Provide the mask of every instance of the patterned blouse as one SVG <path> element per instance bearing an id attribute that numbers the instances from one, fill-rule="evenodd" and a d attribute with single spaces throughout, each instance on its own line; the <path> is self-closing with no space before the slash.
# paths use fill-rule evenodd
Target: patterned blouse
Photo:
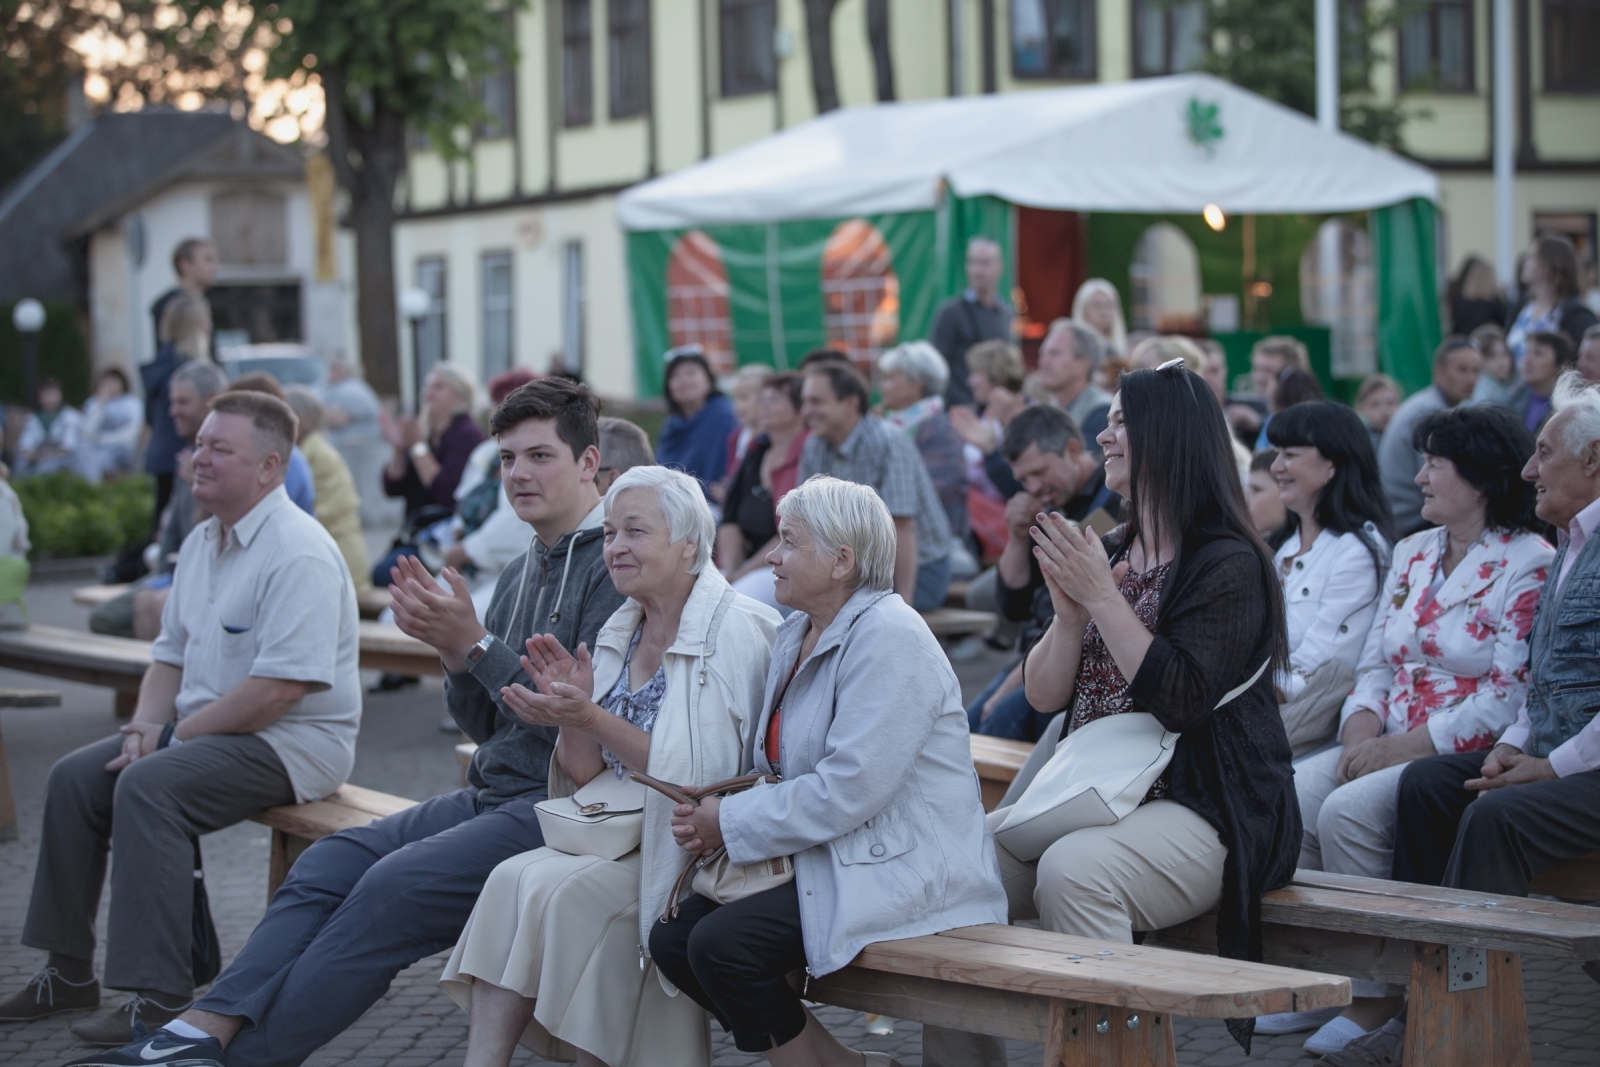
<path id="1" fill-rule="evenodd" d="M 609 693 L 599 702 L 601 707 L 647 733 L 652 731 L 665 695 L 666 681 L 664 666 L 659 666 L 653 676 L 637 690 L 630 692 L 628 688 L 631 658 L 641 638 L 642 626 L 634 631 L 619 677 Z M 602 758 L 620 780 L 628 772 L 614 754 L 602 747 Z"/>
<path id="2" fill-rule="evenodd" d="M 1133 711 L 1133 703 L 1129 696 L 1130 682 L 1122 675 L 1095 622 L 1091 620 L 1084 635 L 1079 669 L 1076 678 L 1075 698 L 1069 722 L 1070 729 L 1074 730 L 1104 716 Z M 1147 630 L 1154 632 L 1162 587 L 1173 565 L 1169 562 L 1142 573 L 1127 572 L 1117 587 Z M 1167 796 L 1167 782 L 1164 774 L 1154 783 L 1144 802 Z"/>

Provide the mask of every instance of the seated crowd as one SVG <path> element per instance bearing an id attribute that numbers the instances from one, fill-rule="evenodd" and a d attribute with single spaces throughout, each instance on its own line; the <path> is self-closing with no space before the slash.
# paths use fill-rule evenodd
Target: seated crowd
<path id="1" fill-rule="evenodd" d="M 134 591 L 128 612 L 156 638 L 132 723 L 65 758 L 50 772 L 40 862 L 22 940 L 49 957 L 25 987 L 0 1003 L 0 1021 L 100 1006 L 93 922 L 113 847 L 104 985 L 131 994 L 72 1027 L 96 1052 L 76 1064 L 293 1067 L 363 1015 L 405 966 L 451 948 L 441 985 L 469 1017 L 467 1067 L 507 1067 L 517 1047 L 592 1067 L 709 1066 L 713 1017 L 741 1050 L 783 1065 L 894 1062 L 844 1047 L 817 1021 L 789 976 L 835 973 L 869 943 L 1020 919 L 1057 932 L 1125 943 L 1216 910 L 1219 955 L 1260 958 L 1260 900 L 1302 868 L 1525 895 L 1534 874 L 1600 847 L 1600 730 L 1591 698 L 1600 643 L 1600 394 L 1540 328 L 1519 333 L 1522 403 L 1471 402 L 1485 354 L 1466 338 L 1440 345 L 1431 386 L 1403 403 L 1391 379 L 1364 384 L 1355 410 L 1324 399 L 1298 341 L 1269 337 L 1253 353 L 1254 394 L 1230 394 L 1221 353 L 1178 338 L 1129 339 L 1098 286 L 1046 333 L 1032 384 L 1015 349 L 983 329 L 994 310 L 990 241 L 969 248 L 973 290 L 941 310 L 934 343 L 908 342 L 881 358 L 881 417 L 862 374 L 841 354 L 814 351 L 793 374 L 743 373 L 724 396 L 703 352 L 675 348 L 665 371 L 672 415 L 658 448 L 566 377 L 502 383 L 486 446 L 471 420 L 472 384 L 437 367 L 427 382 L 423 422 L 383 421 L 394 450 L 384 480 L 417 516 L 451 502 L 476 463 L 527 547 L 494 567 L 486 601 L 469 547 L 437 560 L 398 547 L 383 564 L 396 626 L 439 652 L 451 720 L 477 744 L 463 788 L 314 843 L 294 864 L 244 948 L 218 975 L 192 935 L 193 839 L 271 806 L 322 798 L 349 774 L 360 717 L 355 569 L 337 532 L 344 487 L 319 478 L 314 522 L 285 487 L 297 452 L 317 474 L 321 417 L 314 397 L 230 388 L 185 365 L 166 383 L 176 435 L 193 442 L 174 493 L 186 516 L 161 551 L 170 580 Z M 1058 750 L 1140 711 L 1175 742 L 1141 802 L 1115 822 L 1031 840 L 1009 824 Z M 1336 1067 L 1401 1063 L 1405 990 L 1358 981 L 1349 1009 L 1229 1021 L 1234 1036 L 1312 1031 L 1305 1047 Z M 995 560 L 972 584 L 1015 628 L 1014 656 L 968 707 L 946 653 L 917 614 L 941 605 L 966 556 Z M 1039 741 L 998 809 L 984 815 L 968 734 Z M 1006 1062 L 1000 1039 L 926 1025 L 922 1061 L 932 1067 Z"/>

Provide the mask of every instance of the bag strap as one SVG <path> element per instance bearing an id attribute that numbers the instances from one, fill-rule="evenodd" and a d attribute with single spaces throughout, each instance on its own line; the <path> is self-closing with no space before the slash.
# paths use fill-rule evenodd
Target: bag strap
<path id="1" fill-rule="evenodd" d="M 1270 662 L 1270 658 L 1261 663 L 1249 679 L 1238 686 L 1226 692 L 1215 706 L 1214 710 L 1221 708 L 1235 699 L 1251 688 L 1266 670 Z"/>

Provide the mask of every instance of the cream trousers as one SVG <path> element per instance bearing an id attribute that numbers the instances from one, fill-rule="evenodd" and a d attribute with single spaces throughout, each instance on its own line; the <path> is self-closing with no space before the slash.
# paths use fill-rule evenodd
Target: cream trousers
<path id="1" fill-rule="evenodd" d="M 1199 815 L 1171 800 L 1157 800 L 1143 805 L 1114 825 L 1080 830 L 1058 840 L 1034 863 L 1017 859 L 996 841 L 996 851 L 1012 919 L 1038 919 L 1045 930 L 1131 944 L 1133 932 L 1166 928 L 1204 913 L 1219 904 L 1226 851 L 1215 829 Z M 1003 808 L 988 817 L 991 831 L 1004 819 Z"/>

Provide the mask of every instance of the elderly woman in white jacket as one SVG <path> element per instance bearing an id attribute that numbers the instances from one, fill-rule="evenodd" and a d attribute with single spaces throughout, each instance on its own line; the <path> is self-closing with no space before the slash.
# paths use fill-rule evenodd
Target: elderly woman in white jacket
<path id="1" fill-rule="evenodd" d="M 572 656 L 547 634 L 530 638 L 524 663 L 539 692 L 515 685 L 503 691 L 507 706 L 527 722 L 561 729 L 549 776 L 551 797 L 562 797 L 605 774 L 638 791 L 645 807 L 640 847 L 616 860 L 539 848 L 504 861 L 492 872 L 441 979 L 446 992 L 470 1013 L 467 1067 L 506 1067 L 518 1042 L 542 1055 L 595 1067 L 707 1067 L 712 1060 L 705 1012 L 660 979 L 648 958 L 649 929 L 668 904 L 672 886 L 691 859 L 675 846 L 670 827 L 671 800 L 624 780 L 631 769 L 680 785 L 708 785 L 739 774 L 752 741 L 779 617 L 772 609 L 733 591 L 709 561 L 716 528 L 698 482 L 683 473 L 649 465 L 619 476 L 605 498 L 605 560 L 616 589 L 628 598 L 599 632 L 593 659 L 581 644 Z"/>
<path id="2" fill-rule="evenodd" d="M 817 475 L 786 495 L 778 506 L 779 542 L 771 554 L 777 601 L 795 609 L 779 631 L 748 766 L 782 779 L 745 792 L 674 809 L 673 831 L 686 851 L 698 855 L 725 845 L 729 862 L 744 865 L 792 855 L 794 881 L 724 905 L 691 894 L 674 920 L 653 925 L 650 950 L 663 974 L 717 1017 L 741 1051 L 763 1053 L 772 1064 L 841 1065 L 891 1061 L 879 1053 L 858 1053 L 840 1044 L 811 1015 L 784 976 L 803 967 L 812 978 L 843 968 L 866 944 L 1007 920 L 1007 904 L 980 802 L 958 682 L 936 641 L 919 616 L 892 592 L 895 551 L 894 523 L 872 488 Z"/>

